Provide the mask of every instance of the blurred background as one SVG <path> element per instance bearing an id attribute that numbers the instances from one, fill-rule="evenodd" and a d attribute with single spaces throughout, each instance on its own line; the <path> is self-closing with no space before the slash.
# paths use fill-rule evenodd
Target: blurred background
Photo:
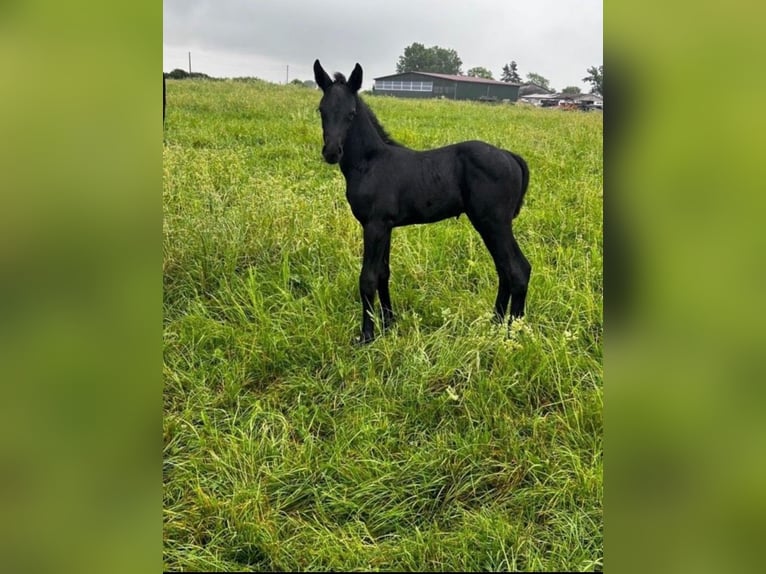
<path id="1" fill-rule="evenodd" d="M 605 120 L 605 303 L 606 315 L 605 358 L 605 570 L 623 572 L 647 568 L 671 572 L 699 572 L 755 568 L 759 561 L 759 538 L 766 525 L 766 437 L 762 356 L 763 270 L 758 263 L 765 241 L 758 222 L 764 208 L 758 155 L 763 154 L 764 114 L 759 112 L 765 83 L 762 75 L 752 73 L 764 51 L 753 22 L 762 12 L 750 1 L 723 6 L 713 2 L 651 3 L 605 7 L 605 88 L 610 104 Z"/>
<path id="2" fill-rule="evenodd" d="M 160 73 L 162 65 L 162 4 L 152 1 L 117 5 L 77 1 L 69 3 L 11 1 L 0 3 L 0 64 L 5 78 L 0 83 L 0 380 L 0 569 L 9 572 L 147 572 L 161 569 L 161 533 L 162 251 L 162 120 Z"/>

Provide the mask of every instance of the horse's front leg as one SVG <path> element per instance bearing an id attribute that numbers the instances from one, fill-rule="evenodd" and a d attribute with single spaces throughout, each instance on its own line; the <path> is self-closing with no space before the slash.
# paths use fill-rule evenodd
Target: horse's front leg
<path id="1" fill-rule="evenodd" d="M 359 286 L 363 312 L 360 343 L 364 344 L 372 341 L 374 337 L 374 327 L 373 318 L 375 294 L 379 287 L 381 279 L 384 273 L 385 257 L 390 245 L 391 228 L 378 220 L 364 224 L 364 250 L 362 270 L 360 275 Z M 382 304 L 386 303 L 390 310 L 390 300 L 382 301 Z"/>
<path id="2" fill-rule="evenodd" d="M 382 308 L 383 324 L 384 329 L 388 329 L 393 323 L 395 318 L 392 307 L 389 290 L 390 268 L 389 262 L 391 242 L 390 231 L 385 244 L 382 270 L 379 277 L 378 284 L 378 292 Z"/>

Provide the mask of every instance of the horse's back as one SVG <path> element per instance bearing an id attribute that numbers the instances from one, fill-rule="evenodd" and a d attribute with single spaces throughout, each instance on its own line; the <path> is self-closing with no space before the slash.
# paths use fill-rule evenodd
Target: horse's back
<path id="1" fill-rule="evenodd" d="M 494 178 L 500 180 L 506 180 L 510 177 L 518 177 L 523 176 L 520 167 L 513 158 L 513 153 L 483 141 L 473 140 L 456 144 L 457 151 L 463 161 L 480 172 L 475 175 Z"/>
<path id="2" fill-rule="evenodd" d="M 398 207 L 396 225 L 407 225 L 415 223 L 427 223 L 457 216 L 464 211 L 460 186 L 460 175 L 455 146 L 447 146 L 422 152 L 405 148 L 391 149 L 388 161 L 383 165 L 386 176 L 386 187 L 390 187 Z"/>
<path id="3" fill-rule="evenodd" d="M 461 167 L 461 187 L 467 212 L 477 214 L 497 214 L 503 219 L 509 221 L 518 215 L 528 178 L 525 174 L 526 170 L 513 153 L 481 141 L 469 141 L 455 145 Z"/>
<path id="4" fill-rule="evenodd" d="M 380 157 L 349 198 L 354 213 L 360 221 L 385 215 L 395 226 L 432 222 L 466 213 L 509 221 L 518 215 L 528 179 L 528 171 L 521 158 L 508 151 L 478 140 L 473 140 L 424 151 L 418 151 L 405 148 L 389 148 L 384 156 Z"/>

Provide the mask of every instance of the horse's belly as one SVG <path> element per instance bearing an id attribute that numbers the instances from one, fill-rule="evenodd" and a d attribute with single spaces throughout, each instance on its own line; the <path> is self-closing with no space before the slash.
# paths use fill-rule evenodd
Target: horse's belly
<path id="1" fill-rule="evenodd" d="M 406 200 L 402 201 L 400 207 L 400 215 L 404 225 L 415 223 L 429 223 L 460 215 L 464 211 L 461 197 L 458 191 L 444 190 L 420 190 L 420 192 L 415 191 L 405 196 Z"/>

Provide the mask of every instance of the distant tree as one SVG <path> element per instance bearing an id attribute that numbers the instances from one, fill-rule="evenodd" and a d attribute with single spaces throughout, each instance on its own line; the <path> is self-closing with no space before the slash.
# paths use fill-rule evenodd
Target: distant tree
<path id="1" fill-rule="evenodd" d="M 603 64 L 598 67 L 593 66 L 587 69 L 588 75 L 581 81 L 592 84 L 591 93 L 594 94 L 603 95 Z"/>
<path id="2" fill-rule="evenodd" d="M 579 87 L 575 86 L 570 86 L 563 88 L 561 91 L 562 94 L 570 94 L 574 95 L 581 94 L 581 90 Z"/>
<path id="3" fill-rule="evenodd" d="M 295 78 L 289 82 L 289 85 L 292 85 L 300 87 L 312 88 L 313 89 L 317 87 L 316 83 L 312 80 L 300 80 L 299 78 Z"/>
<path id="4" fill-rule="evenodd" d="M 491 71 L 483 67 L 475 67 L 468 70 L 467 75 L 469 76 L 482 78 L 489 79 L 494 79 Z"/>
<path id="5" fill-rule="evenodd" d="M 516 83 L 520 83 L 522 82 L 521 78 L 518 73 L 517 69 L 517 65 L 515 61 L 511 61 L 510 64 L 503 65 L 502 72 L 501 81 L 505 82 Z"/>
<path id="6" fill-rule="evenodd" d="M 236 77 L 232 78 L 232 81 L 246 83 L 270 83 L 258 77 L 246 76 L 243 77 Z"/>
<path id="7" fill-rule="evenodd" d="M 542 76 L 538 74 L 534 73 L 528 73 L 526 77 L 529 81 L 538 85 L 548 90 L 552 90 L 549 80 Z"/>
<path id="8" fill-rule="evenodd" d="M 167 75 L 168 78 L 177 79 L 184 79 L 188 77 L 189 73 L 182 69 L 180 69 L 176 68 L 169 73 Z"/>
<path id="9" fill-rule="evenodd" d="M 182 69 L 177 68 L 168 73 L 163 75 L 167 78 L 176 79 L 202 78 L 203 79 L 215 79 L 204 73 L 198 72 L 192 72 L 191 74 Z"/>
<path id="10" fill-rule="evenodd" d="M 403 55 L 400 56 L 396 67 L 397 73 L 417 71 L 449 74 L 456 75 L 461 73 L 462 62 L 455 50 L 434 46 L 427 48 L 422 44 L 418 43 L 415 43 L 405 48 Z"/>

